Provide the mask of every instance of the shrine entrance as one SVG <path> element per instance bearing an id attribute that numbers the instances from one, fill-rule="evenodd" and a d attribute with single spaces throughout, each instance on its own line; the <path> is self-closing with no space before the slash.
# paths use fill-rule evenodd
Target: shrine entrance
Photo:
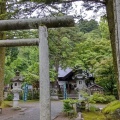
<path id="1" fill-rule="evenodd" d="M 39 29 L 39 38 L 32 39 L 28 39 L 6 40 L 0 40 L 0 47 L 6 47 L 23 46 L 29 46 L 38 45 L 39 49 L 39 73 L 40 77 L 39 81 L 40 91 L 40 120 L 51 120 L 51 110 L 50 93 L 50 88 L 49 71 L 49 56 L 48 43 L 47 36 L 48 38 L 47 28 L 51 28 L 66 27 L 70 27 L 74 26 L 74 20 L 72 16 L 65 16 L 61 17 L 47 17 L 40 19 L 31 19 L 7 20 L 0 20 L 0 31 L 16 30 L 29 29 Z M 41 25 L 43 26 L 40 26 Z"/>

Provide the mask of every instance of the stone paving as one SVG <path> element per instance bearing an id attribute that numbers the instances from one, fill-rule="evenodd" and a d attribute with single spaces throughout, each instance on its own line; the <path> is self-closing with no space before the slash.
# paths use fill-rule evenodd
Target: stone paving
<path id="1" fill-rule="evenodd" d="M 22 110 L 19 110 L 15 111 L 11 108 L 5 108 L 4 107 L 3 112 L 4 113 L 0 114 L 0 120 L 40 120 L 40 113 L 39 102 L 35 102 L 33 103 L 21 103 L 20 105 L 22 108 Z M 60 101 L 52 101 L 51 104 L 51 118 L 52 120 L 58 116 L 60 112 L 61 114 L 63 107 L 63 105 L 61 101 Z"/>

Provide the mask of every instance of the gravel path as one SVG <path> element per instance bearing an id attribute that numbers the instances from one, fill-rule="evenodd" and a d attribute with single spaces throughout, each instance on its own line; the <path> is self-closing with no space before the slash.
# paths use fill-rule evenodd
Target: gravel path
<path id="1" fill-rule="evenodd" d="M 39 102 L 23 102 L 19 105 L 22 107 L 22 110 L 18 110 L 16 111 L 11 108 L 4 108 L 2 114 L 0 114 L 0 120 L 40 120 L 40 113 Z M 51 101 L 51 120 L 69 120 L 68 118 L 63 116 L 64 115 L 59 114 L 62 112 L 63 107 L 63 103 L 60 101 Z M 100 108 L 104 108 L 106 105 L 100 104 L 95 105 Z"/>
<path id="2" fill-rule="evenodd" d="M 3 113 L 1 114 L 0 115 L 0 120 L 40 120 L 40 113 L 39 102 L 35 102 L 33 103 L 21 103 L 22 110 L 16 111 L 15 111 L 11 108 L 9 108 L 3 109 Z M 51 104 L 51 118 L 52 120 L 57 116 L 58 116 L 60 112 L 62 112 L 63 105 L 61 101 L 52 101 Z"/>

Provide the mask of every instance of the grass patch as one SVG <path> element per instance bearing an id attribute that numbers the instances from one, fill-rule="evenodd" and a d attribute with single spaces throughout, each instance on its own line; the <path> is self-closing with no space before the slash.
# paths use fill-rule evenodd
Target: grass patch
<path id="1" fill-rule="evenodd" d="M 103 114 L 99 112 L 82 112 L 84 119 L 85 120 L 105 120 L 105 118 Z"/>
<path id="2" fill-rule="evenodd" d="M 12 102 L 13 101 L 3 101 L 2 106 L 2 108 L 11 107 L 13 106 L 11 106 Z"/>

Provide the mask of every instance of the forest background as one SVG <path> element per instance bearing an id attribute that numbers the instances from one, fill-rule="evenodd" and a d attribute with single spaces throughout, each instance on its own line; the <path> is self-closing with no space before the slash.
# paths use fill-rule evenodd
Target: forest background
<path id="1" fill-rule="evenodd" d="M 50 55 L 49 53 L 50 61 L 50 80 L 53 81 L 57 80 L 59 66 L 65 69 L 69 67 L 74 69 L 76 66 L 80 66 L 83 70 L 88 71 L 94 74 L 95 78 L 95 82 L 104 88 L 106 94 L 113 95 L 117 96 L 117 92 L 115 75 L 113 67 L 112 51 L 111 48 L 107 21 L 105 17 L 101 17 L 100 21 L 98 22 L 93 19 L 89 20 L 85 19 L 80 19 L 76 24 L 74 28 L 59 28 L 55 29 L 55 28 L 51 29 L 50 28 L 48 32 L 49 34 L 48 41 L 49 39 L 49 49 Z M 26 82 L 35 86 L 37 80 L 38 82 L 39 80 L 39 60 L 38 47 L 33 46 L 35 47 L 11 47 L 6 49 L 5 70 L 5 82 L 6 86 L 10 81 L 11 78 L 14 77 L 16 69 L 17 71 L 18 69 L 25 78 L 25 82 Z M 38 38 L 38 31 L 36 30 L 32 30 L 28 31 L 26 30 L 24 31 L 19 31 L 6 33 L 8 37 L 8 39 L 19 38 Z"/>
<path id="2" fill-rule="evenodd" d="M 108 28 L 107 21 L 105 16 L 101 17 L 100 23 L 94 20 L 85 20 L 83 17 L 84 12 L 80 10 L 80 15 L 74 13 L 74 18 L 78 18 L 78 24 L 77 22 L 75 28 L 69 28 L 49 29 L 49 37 L 50 63 L 50 80 L 57 80 L 58 69 L 60 65 L 64 70 L 67 66 L 73 68 L 76 66 L 81 66 L 82 69 L 89 71 L 94 74 L 97 84 L 103 86 L 107 94 L 117 94 L 116 86 L 115 73 L 113 69 L 113 62 Z M 1 8 L 1 12 L 0 19 L 12 19 L 42 17 L 47 15 L 52 16 L 61 16 L 73 12 L 72 3 L 62 3 L 60 6 L 55 4 L 45 4 L 37 1 L 29 2 L 23 0 L 19 1 L 8 1 L 4 0 L 0 2 Z M 5 76 L 4 74 L 5 82 L 4 80 L 5 85 L 9 83 L 11 78 L 13 77 L 16 70 L 19 70 L 24 77 L 26 82 L 30 84 L 34 84 L 34 82 L 39 80 L 38 57 L 38 47 L 12 47 L 10 48 L 6 48 L 5 69 Z M 5 39 L 28 38 L 38 38 L 38 30 L 30 30 L 28 31 L 15 31 L 5 32 L 0 34 L 1 39 L 7 38 Z M 98 3 L 91 8 L 87 3 L 83 3 L 83 6 L 87 9 L 93 9 L 96 13 L 100 8 L 104 8 L 104 4 Z M 2 47 L 0 53 L 5 52 Z M 2 76 L 4 72 L 0 72 Z M 1 59 L 5 57 L 1 54 L 2 55 Z M 4 63 L 4 59 L 1 63 L 2 64 Z M 36 15 L 34 17 L 34 10 Z"/>

